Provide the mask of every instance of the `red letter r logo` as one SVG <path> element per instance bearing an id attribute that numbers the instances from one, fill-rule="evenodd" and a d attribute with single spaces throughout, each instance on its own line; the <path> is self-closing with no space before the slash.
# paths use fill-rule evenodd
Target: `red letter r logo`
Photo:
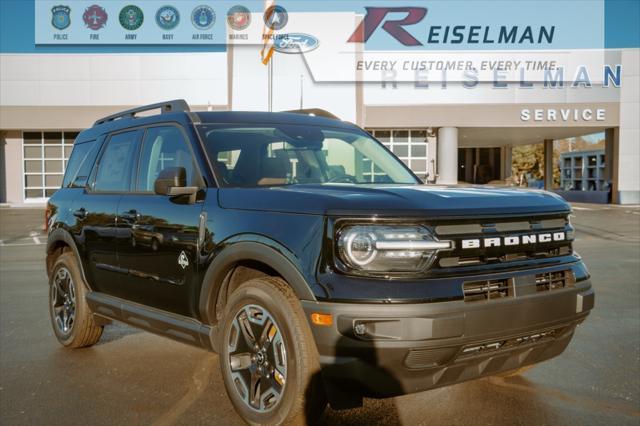
<path id="1" fill-rule="evenodd" d="M 394 12 L 404 12 L 408 14 L 403 20 L 389 20 L 384 23 L 382 28 L 393 37 L 405 46 L 422 46 L 421 42 L 411 35 L 408 31 L 402 27 L 417 24 L 423 20 L 427 13 L 427 8 L 409 7 L 366 7 L 367 15 L 347 42 L 356 43 L 360 43 L 367 42 L 372 35 L 383 21 L 387 14 Z"/>

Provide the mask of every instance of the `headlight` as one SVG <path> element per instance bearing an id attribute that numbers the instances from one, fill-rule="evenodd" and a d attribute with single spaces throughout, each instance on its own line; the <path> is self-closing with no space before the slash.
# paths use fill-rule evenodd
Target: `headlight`
<path id="1" fill-rule="evenodd" d="M 337 253 L 340 261 L 351 270 L 366 273 L 417 272 L 426 268 L 432 261 L 439 250 L 451 250 L 454 244 L 450 241 L 439 241 L 425 228 L 421 226 L 370 225 L 353 225 L 340 228 L 336 236 L 337 246 Z"/>

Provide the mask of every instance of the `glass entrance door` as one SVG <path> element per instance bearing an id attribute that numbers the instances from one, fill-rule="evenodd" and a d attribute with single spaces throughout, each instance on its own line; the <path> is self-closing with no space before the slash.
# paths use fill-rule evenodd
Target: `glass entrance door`
<path id="1" fill-rule="evenodd" d="M 493 181 L 497 181 L 501 179 L 501 148 L 492 147 L 490 148 L 458 148 L 458 181 L 474 184 L 487 184 Z"/>

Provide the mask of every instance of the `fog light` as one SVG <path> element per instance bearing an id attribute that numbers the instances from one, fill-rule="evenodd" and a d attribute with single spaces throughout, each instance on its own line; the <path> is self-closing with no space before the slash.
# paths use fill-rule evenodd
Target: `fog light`
<path id="1" fill-rule="evenodd" d="M 360 336 L 364 336 L 366 333 L 366 324 L 362 323 L 357 323 L 354 328 L 354 331 L 356 335 Z"/>

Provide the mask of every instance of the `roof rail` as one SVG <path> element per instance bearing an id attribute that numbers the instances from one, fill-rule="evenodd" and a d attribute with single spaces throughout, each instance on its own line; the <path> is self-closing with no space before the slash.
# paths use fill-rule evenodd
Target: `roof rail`
<path id="1" fill-rule="evenodd" d="M 284 111 L 285 112 L 291 113 L 308 115 L 322 117 L 332 119 L 341 120 L 337 116 L 325 110 L 316 108 L 309 109 L 304 109 Z"/>
<path id="2" fill-rule="evenodd" d="M 157 109 L 160 109 L 162 114 L 172 112 L 190 112 L 190 108 L 185 100 L 179 99 L 152 104 L 120 112 L 97 120 L 93 125 L 96 126 L 119 119 L 130 118 L 135 118 L 135 115 L 139 113 Z"/>

